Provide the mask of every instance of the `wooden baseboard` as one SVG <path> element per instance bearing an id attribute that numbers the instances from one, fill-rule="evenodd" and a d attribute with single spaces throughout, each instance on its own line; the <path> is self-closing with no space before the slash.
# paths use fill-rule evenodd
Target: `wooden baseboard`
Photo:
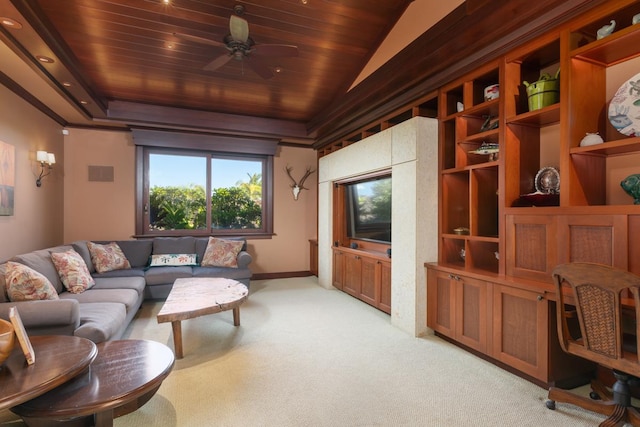
<path id="1" fill-rule="evenodd" d="M 286 278 L 299 277 L 303 277 L 314 276 L 310 271 L 299 271 L 297 272 L 289 272 L 267 273 L 254 273 L 251 278 L 251 280 L 262 280 L 275 279 Z"/>

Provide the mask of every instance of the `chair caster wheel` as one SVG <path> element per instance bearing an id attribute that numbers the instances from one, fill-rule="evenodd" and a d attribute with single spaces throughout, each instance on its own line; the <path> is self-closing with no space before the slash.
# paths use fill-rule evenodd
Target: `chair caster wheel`
<path id="1" fill-rule="evenodd" d="M 599 395 L 599 394 L 594 391 L 591 391 L 589 394 L 590 398 L 593 400 L 599 400 L 601 399 Z"/>
<path id="2" fill-rule="evenodd" d="M 552 400 L 547 400 L 545 403 L 546 407 L 551 410 L 555 410 L 556 408 L 556 402 Z"/>

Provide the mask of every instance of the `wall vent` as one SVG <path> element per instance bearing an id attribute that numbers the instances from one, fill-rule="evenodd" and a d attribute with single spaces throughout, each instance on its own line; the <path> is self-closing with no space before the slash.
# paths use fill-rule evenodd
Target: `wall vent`
<path id="1" fill-rule="evenodd" d="M 88 165 L 88 180 L 91 182 L 114 182 L 114 166 L 98 166 Z"/>

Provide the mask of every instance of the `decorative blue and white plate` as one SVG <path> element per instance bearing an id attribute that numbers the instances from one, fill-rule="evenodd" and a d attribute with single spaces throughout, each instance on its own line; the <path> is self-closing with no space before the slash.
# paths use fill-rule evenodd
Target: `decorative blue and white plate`
<path id="1" fill-rule="evenodd" d="M 640 136 L 640 72 L 628 80 L 618 89 L 611 101 L 609 106 L 608 115 L 609 121 L 616 130 L 624 135 L 632 137 Z"/>

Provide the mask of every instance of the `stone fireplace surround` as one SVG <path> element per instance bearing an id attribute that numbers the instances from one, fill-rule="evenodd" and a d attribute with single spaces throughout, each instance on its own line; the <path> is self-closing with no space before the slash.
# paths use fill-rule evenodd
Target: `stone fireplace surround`
<path id="1" fill-rule="evenodd" d="M 392 296 L 391 324 L 414 336 L 418 336 L 427 332 L 426 319 L 426 274 L 423 262 L 437 262 L 438 244 L 438 123 L 436 119 L 415 117 L 325 156 L 319 158 L 318 177 L 318 275 L 320 285 L 328 289 L 332 288 L 332 249 L 333 222 L 332 212 L 333 182 L 352 177 L 390 168 L 392 172 Z"/>

